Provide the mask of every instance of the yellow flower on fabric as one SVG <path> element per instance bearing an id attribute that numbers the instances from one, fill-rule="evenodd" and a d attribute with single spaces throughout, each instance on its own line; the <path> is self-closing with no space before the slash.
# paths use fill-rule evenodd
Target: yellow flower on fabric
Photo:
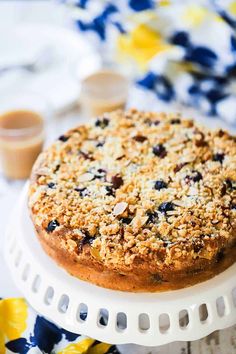
<path id="1" fill-rule="evenodd" d="M 87 353 L 87 352 L 90 347 L 94 342 L 95 340 L 88 338 L 82 340 L 77 343 L 74 343 L 70 344 L 63 349 L 62 351 L 58 352 L 58 354 L 83 354 Z"/>
<path id="2" fill-rule="evenodd" d="M 3 332 L 2 333 L 0 329 L 0 354 L 5 354 L 6 351 L 5 346 L 5 340 Z"/>
<path id="3" fill-rule="evenodd" d="M 169 6 L 171 3 L 171 1 L 169 0 L 159 0 L 158 5 L 163 6 Z"/>
<path id="4" fill-rule="evenodd" d="M 236 1 L 232 1 L 230 5 L 229 6 L 228 11 L 229 11 L 231 15 L 236 16 Z"/>
<path id="5" fill-rule="evenodd" d="M 13 340 L 19 338 L 26 329 L 27 325 L 26 321 L 27 319 L 27 305 L 24 299 L 16 298 L 11 298 L 9 299 L 0 300 L 0 332 L 9 340 Z"/>
<path id="6" fill-rule="evenodd" d="M 183 12 L 182 19 L 185 23 L 191 27 L 195 27 L 203 25 L 204 20 L 208 25 L 210 20 L 211 21 L 224 22 L 222 18 L 216 13 L 210 11 L 202 6 L 197 5 L 195 4 L 191 4 L 193 5 L 188 5 Z"/>
<path id="7" fill-rule="evenodd" d="M 196 5 L 194 4 L 190 5 L 185 7 L 187 8 L 184 10 L 183 17 L 184 22 L 194 27 L 201 25 L 202 23 L 206 18 L 208 14 L 208 10 L 201 6 Z"/>
<path id="8" fill-rule="evenodd" d="M 127 34 L 123 34 L 119 36 L 118 41 L 118 48 L 121 54 L 127 55 L 134 59 L 140 66 L 141 68 L 145 68 L 147 64 L 154 56 L 173 47 L 165 43 L 160 34 L 144 24 L 140 24 L 142 25 L 137 26 L 133 31 Z"/>
<path id="9" fill-rule="evenodd" d="M 100 343 L 92 347 L 88 350 L 87 354 L 105 354 L 109 349 L 112 345 L 105 343 Z"/>

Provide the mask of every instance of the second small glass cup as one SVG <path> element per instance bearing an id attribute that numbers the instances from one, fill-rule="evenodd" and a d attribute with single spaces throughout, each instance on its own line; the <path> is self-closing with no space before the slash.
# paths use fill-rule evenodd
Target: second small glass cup
<path id="1" fill-rule="evenodd" d="M 95 116 L 118 109 L 124 109 L 125 105 L 127 101 L 129 84 L 128 79 L 123 75 L 115 71 L 107 69 L 102 69 L 97 71 L 90 75 L 82 81 L 81 86 L 81 94 L 80 98 L 83 114 L 89 117 Z"/>

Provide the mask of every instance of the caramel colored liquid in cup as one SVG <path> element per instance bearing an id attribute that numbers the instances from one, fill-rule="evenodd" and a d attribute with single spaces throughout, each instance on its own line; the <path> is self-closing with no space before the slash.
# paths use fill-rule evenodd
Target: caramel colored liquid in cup
<path id="1" fill-rule="evenodd" d="M 127 100 L 128 90 L 128 82 L 126 78 L 122 75 L 113 71 L 107 70 L 102 70 L 97 72 L 96 72 L 89 76 L 82 82 L 81 97 L 81 102 L 83 111 L 89 116 L 96 116 L 101 114 L 105 112 L 109 112 L 118 109 L 124 109 Z"/>
<path id="2" fill-rule="evenodd" d="M 0 115 L 0 153 L 2 169 L 6 177 L 13 179 L 24 179 L 29 177 L 33 165 L 38 155 L 42 150 L 44 137 L 43 130 L 43 120 L 41 116 L 33 111 L 23 110 L 16 110 Z"/>

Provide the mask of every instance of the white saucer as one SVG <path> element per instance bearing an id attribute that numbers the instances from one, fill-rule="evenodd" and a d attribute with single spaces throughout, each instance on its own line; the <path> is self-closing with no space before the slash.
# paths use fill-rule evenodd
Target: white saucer
<path id="1" fill-rule="evenodd" d="M 71 105 L 78 100 L 79 90 L 79 86 L 78 77 L 85 73 L 84 64 L 96 66 L 99 61 L 98 55 L 85 39 L 80 33 L 63 27 L 40 24 L 19 24 L 0 32 L 0 67 L 22 63 L 30 62 L 39 56 L 43 52 L 49 53 L 48 65 L 35 73 L 31 73 L 24 70 L 12 70 L 0 75 L 0 95 L 15 92 L 22 90 L 28 90 L 45 96 L 50 103 L 54 111 L 59 111 Z"/>

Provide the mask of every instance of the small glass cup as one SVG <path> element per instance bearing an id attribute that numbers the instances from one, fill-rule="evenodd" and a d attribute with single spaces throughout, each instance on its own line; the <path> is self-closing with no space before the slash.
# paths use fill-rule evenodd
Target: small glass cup
<path id="1" fill-rule="evenodd" d="M 118 109 L 124 109 L 127 101 L 128 96 L 129 84 L 128 79 L 122 74 L 116 71 L 109 69 L 102 69 L 93 73 L 84 79 L 81 84 L 81 91 L 80 100 L 83 114 L 89 117 L 98 115 Z"/>
<path id="2" fill-rule="evenodd" d="M 9 95 L 0 99 L 5 103 L 0 104 L 0 155 L 2 172 L 8 179 L 25 179 L 29 177 L 33 165 L 37 157 L 42 150 L 44 141 L 44 121 L 49 111 L 46 101 L 39 95 L 30 93 L 20 93 L 22 94 Z"/>

